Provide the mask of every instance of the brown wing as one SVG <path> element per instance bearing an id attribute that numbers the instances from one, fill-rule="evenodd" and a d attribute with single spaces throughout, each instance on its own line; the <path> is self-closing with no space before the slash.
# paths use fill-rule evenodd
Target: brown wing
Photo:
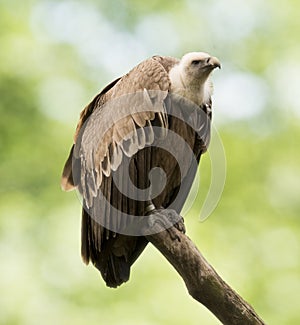
<path id="1" fill-rule="evenodd" d="M 168 75 L 162 65 L 155 60 L 149 59 L 139 65 L 130 72 L 105 88 L 83 111 L 75 135 L 75 144 L 72 148 L 63 172 L 62 187 L 68 190 L 77 186 L 84 197 L 84 205 L 82 223 L 82 252 L 83 260 L 87 263 L 91 260 L 101 272 L 108 285 L 115 286 L 127 280 L 130 266 L 143 249 L 147 242 L 144 238 L 130 237 L 114 234 L 103 226 L 107 224 L 107 228 L 116 227 L 122 221 L 118 216 L 118 212 L 126 212 L 130 215 L 135 215 L 142 205 L 136 200 L 128 199 L 118 190 L 113 181 L 113 174 L 117 173 L 123 175 L 119 180 L 130 177 L 134 185 L 142 186 L 148 182 L 144 181 L 146 173 L 142 165 L 146 164 L 150 167 L 149 153 L 140 149 L 154 142 L 155 132 L 152 127 L 157 125 L 166 127 L 164 101 L 170 86 Z M 124 162 L 129 160 L 134 155 L 138 156 L 130 161 L 130 167 L 124 170 Z M 149 106 L 139 109 L 138 105 L 141 101 Z M 100 194 L 104 196 L 105 200 L 98 199 Z M 133 93 L 138 95 L 128 96 Z"/>

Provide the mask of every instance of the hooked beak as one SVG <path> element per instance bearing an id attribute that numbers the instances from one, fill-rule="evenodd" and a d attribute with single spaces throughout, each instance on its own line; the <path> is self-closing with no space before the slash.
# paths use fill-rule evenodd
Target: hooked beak
<path id="1" fill-rule="evenodd" d="M 213 69 L 217 68 L 221 69 L 221 64 L 219 60 L 217 59 L 219 58 L 213 57 L 209 57 L 208 59 L 207 57 L 205 64 L 206 62 L 205 66 L 207 67 L 211 67 Z"/>

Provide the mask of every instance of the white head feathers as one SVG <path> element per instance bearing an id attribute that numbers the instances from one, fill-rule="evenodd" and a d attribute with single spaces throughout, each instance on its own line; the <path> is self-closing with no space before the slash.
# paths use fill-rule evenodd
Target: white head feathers
<path id="1" fill-rule="evenodd" d="M 173 67 L 170 71 L 169 76 L 171 80 L 171 91 L 180 95 L 194 102 L 198 105 L 200 105 L 207 102 L 212 94 L 213 90 L 212 84 L 209 78 L 210 73 L 217 67 L 221 67 L 219 60 L 217 58 L 213 57 L 206 53 L 202 52 L 192 52 L 184 55 L 181 60 L 179 64 Z"/>

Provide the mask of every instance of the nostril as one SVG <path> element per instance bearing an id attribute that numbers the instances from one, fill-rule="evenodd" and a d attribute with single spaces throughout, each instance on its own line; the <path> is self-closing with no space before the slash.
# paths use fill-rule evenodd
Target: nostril
<path id="1" fill-rule="evenodd" d="M 210 59 L 210 57 L 206 59 L 206 64 L 209 64 L 210 62 L 211 57 Z"/>

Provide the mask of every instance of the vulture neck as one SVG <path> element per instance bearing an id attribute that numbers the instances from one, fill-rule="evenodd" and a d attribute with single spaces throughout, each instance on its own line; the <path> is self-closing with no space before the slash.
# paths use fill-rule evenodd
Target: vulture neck
<path id="1" fill-rule="evenodd" d="M 188 99 L 192 101 L 199 106 L 203 104 L 208 102 L 212 94 L 213 90 L 212 82 L 210 80 L 208 75 L 202 79 L 195 79 L 187 78 L 180 68 L 180 65 L 176 65 L 170 72 L 169 75 L 171 82 L 171 92 L 175 93 Z"/>

